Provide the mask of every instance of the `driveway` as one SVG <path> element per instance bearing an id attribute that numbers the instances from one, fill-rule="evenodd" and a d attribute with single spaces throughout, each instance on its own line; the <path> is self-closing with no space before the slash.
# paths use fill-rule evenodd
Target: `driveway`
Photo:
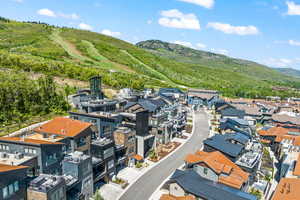
<path id="1" fill-rule="evenodd" d="M 126 192 L 120 197 L 120 200 L 146 200 L 150 198 L 152 194 L 162 182 L 184 163 L 185 156 L 189 153 L 193 153 L 201 148 L 203 140 L 207 138 L 209 134 L 209 130 L 208 119 L 206 113 L 202 111 L 195 113 L 195 119 L 194 117 L 195 123 L 194 132 L 192 136 L 180 149 L 176 151 L 164 160 L 154 167 L 147 172 L 128 188 Z"/>

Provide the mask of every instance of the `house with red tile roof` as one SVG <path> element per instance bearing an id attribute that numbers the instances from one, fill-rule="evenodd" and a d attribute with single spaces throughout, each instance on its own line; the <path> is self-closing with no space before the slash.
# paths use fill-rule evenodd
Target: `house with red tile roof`
<path id="1" fill-rule="evenodd" d="M 91 139 L 94 132 L 91 123 L 84 122 L 63 117 L 58 117 L 39 127 L 34 129 L 34 133 L 26 138 L 36 139 L 54 142 L 60 142 L 65 144 L 66 146 L 65 152 L 68 153 L 78 151 L 82 152 L 89 155 L 90 153 Z"/>
<path id="2" fill-rule="evenodd" d="M 211 152 L 207 152 L 199 151 L 194 154 L 188 154 L 185 159 L 186 168 L 191 168 L 195 171 L 201 176 L 207 179 L 238 189 L 245 190 L 248 186 L 249 174 L 243 171 L 242 169 L 221 153 L 217 151 Z"/>
<path id="3" fill-rule="evenodd" d="M 160 198 L 160 200 L 196 200 L 196 197 L 192 195 L 182 196 L 179 197 L 168 194 L 163 194 Z"/>
<path id="4" fill-rule="evenodd" d="M 23 199 L 27 196 L 26 194 L 27 192 L 26 183 L 25 181 L 27 173 L 28 167 L 26 166 L 14 166 L 10 165 L 0 164 L 0 193 L 0 199 L 10 200 Z"/>
<path id="5" fill-rule="evenodd" d="M 264 129 L 264 128 L 258 131 L 258 133 L 260 136 L 262 142 L 269 145 L 278 157 L 281 158 L 284 153 L 284 152 L 293 150 L 298 151 L 298 146 L 300 150 L 300 129 L 296 128 L 290 128 L 278 126 L 266 129 Z"/>
<path id="6" fill-rule="evenodd" d="M 63 158 L 63 151 L 65 144 L 60 142 L 53 142 L 44 140 L 34 139 L 22 137 L 0 137 L 0 164 L 3 164 L 17 166 L 29 166 L 28 173 L 29 176 L 35 176 L 41 173 L 46 173 L 51 174 L 60 173 L 61 171 L 60 163 Z"/>
<path id="7" fill-rule="evenodd" d="M 282 178 L 276 188 L 274 195 L 272 196 L 272 200 L 298 200 L 300 197 L 300 189 L 299 191 L 300 185 L 300 179 L 298 178 Z"/>

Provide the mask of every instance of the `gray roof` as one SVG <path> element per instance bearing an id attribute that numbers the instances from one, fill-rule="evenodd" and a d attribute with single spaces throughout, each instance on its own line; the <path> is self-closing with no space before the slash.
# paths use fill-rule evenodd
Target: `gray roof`
<path id="1" fill-rule="evenodd" d="M 232 157 L 236 157 L 240 154 L 243 149 L 243 147 L 242 145 L 230 143 L 224 135 L 219 135 L 219 134 L 212 137 L 205 140 L 204 139 L 204 144 L 209 146 L 219 151 Z"/>
<path id="2" fill-rule="evenodd" d="M 244 118 L 245 114 L 245 111 L 234 108 L 229 107 L 229 108 L 224 109 L 220 111 L 220 114 L 223 116 L 237 116 L 239 118 Z"/>
<path id="3" fill-rule="evenodd" d="M 249 122 L 247 120 L 241 119 L 230 119 L 232 118 L 226 120 L 230 123 L 231 123 L 242 126 L 249 126 Z"/>
<path id="4" fill-rule="evenodd" d="M 244 145 L 247 144 L 248 140 L 249 142 L 249 137 L 248 137 L 241 133 L 237 132 L 238 133 L 231 133 L 225 134 L 226 139 L 233 140 L 238 142 Z"/>
<path id="5" fill-rule="evenodd" d="M 256 200 L 257 198 L 253 195 L 244 192 L 212 181 L 204 178 L 202 177 L 194 171 L 192 170 L 180 171 L 182 170 L 176 170 L 172 176 L 171 175 L 170 181 L 174 181 L 179 185 L 187 192 L 192 194 L 198 197 L 211 200 Z"/>
<path id="6" fill-rule="evenodd" d="M 167 105 L 166 101 L 164 100 L 160 97 L 155 97 L 157 98 L 153 98 L 141 99 L 137 102 L 128 102 L 125 107 L 125 109 L 127 109 L 132 106 L 138 104 L 146 110 L 148 110 L 150 112 L 154 112 L 158 109 L 166 105 Z"/>
<path id="7" fill-rule="evenodd" d="M 227 121 L 225 122 L 221 122 L 220 129 L 223 130 L 228 130 L 228 129 L 232 130 L 236 132 L 238 132 L 248 137 L 249 138 L 251 138 L 251 134 L 249 132 L 242 130 L 237 127 L 235 127 L 232 123 L 228 123 Z"/>

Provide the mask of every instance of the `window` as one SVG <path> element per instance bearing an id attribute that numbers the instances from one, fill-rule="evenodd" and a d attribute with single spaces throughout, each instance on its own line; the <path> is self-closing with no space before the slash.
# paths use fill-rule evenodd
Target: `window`
<path id="1" fill-rule="evenodd" d="M 3 197 L 4 199 L 8 197 L 8 187 L 6 187 L 2 189 Z"/>
<path id="2" fill-rule="evenodd" d="M 110 160 L 108 163 L 108 169 L 110 169 L 114 167 L 114 160 Z"/>
<path id="3" fill-rule="evenodd" d="M 209 169 L 205 168 L 204 167 L 203 172 L 206 176 L 208 174 L 208 170 Z"/>
<path id="4" fill-rule="evenodd" d="M 114 152 L 114 148 L 112 146 L 111 148 L 104 150 L 104 159 L 108 158 L 112 156 L 113 156 Z"/>
<path id="5" fill-rule="evenodd" d="M 24 149 L 25 153 L 30 154 L 37 154 L 37 150 L 36 149 L 26 148 L 25 147 L 25 151 Z"/>
<path id="6" fill-rule="evenodd" d="M 12 195 L 14 192 L 14 186 L 15 185 L 11 184 L 8 186 L 9 194 L 10 195 Z"/>
<path id="7" fill-rule="evenodd" d="M 86 145 L 86 138 L 85 137 L 81 137 L 77 143 L 77 147 L 80 147 Z"/>
<path id="8" fill-rule="evenodd" d="M 14 183 L 14 190 L 15 192 L 19 191 L 19 183 L 20 182 L 16 181 Z"/>
<path id="9" fill-rule="evenodd" d="M 9 150 L 9 146 L 7 145 L 2 144 L 1 146 L 0 144 L 0 149 L 5 150 L 9 151 L 7 150 Z"/>

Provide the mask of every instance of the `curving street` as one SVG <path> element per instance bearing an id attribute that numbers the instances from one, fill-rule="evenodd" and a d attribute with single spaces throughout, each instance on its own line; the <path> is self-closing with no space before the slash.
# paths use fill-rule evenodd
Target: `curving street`
<path id="1" fill-rule="evenodd" d="M 203 140 L 207 138 L 209 133 L 209 128 L 207 114 L 202 111 L 195 113 L 194 117 L 195 123 L 194 132 L 190 139 L 178 150 L 164 160 L 156 166 L 151 169 L 147 172 L 128 188 L 126 192 L 120 197 L 120 200 L 146 200 L 150 198 L 152 194 L 168 176 L 172 173 L 184 163 L 184 158 L 188 153 L 192 153 L 201 148 Z"/>

